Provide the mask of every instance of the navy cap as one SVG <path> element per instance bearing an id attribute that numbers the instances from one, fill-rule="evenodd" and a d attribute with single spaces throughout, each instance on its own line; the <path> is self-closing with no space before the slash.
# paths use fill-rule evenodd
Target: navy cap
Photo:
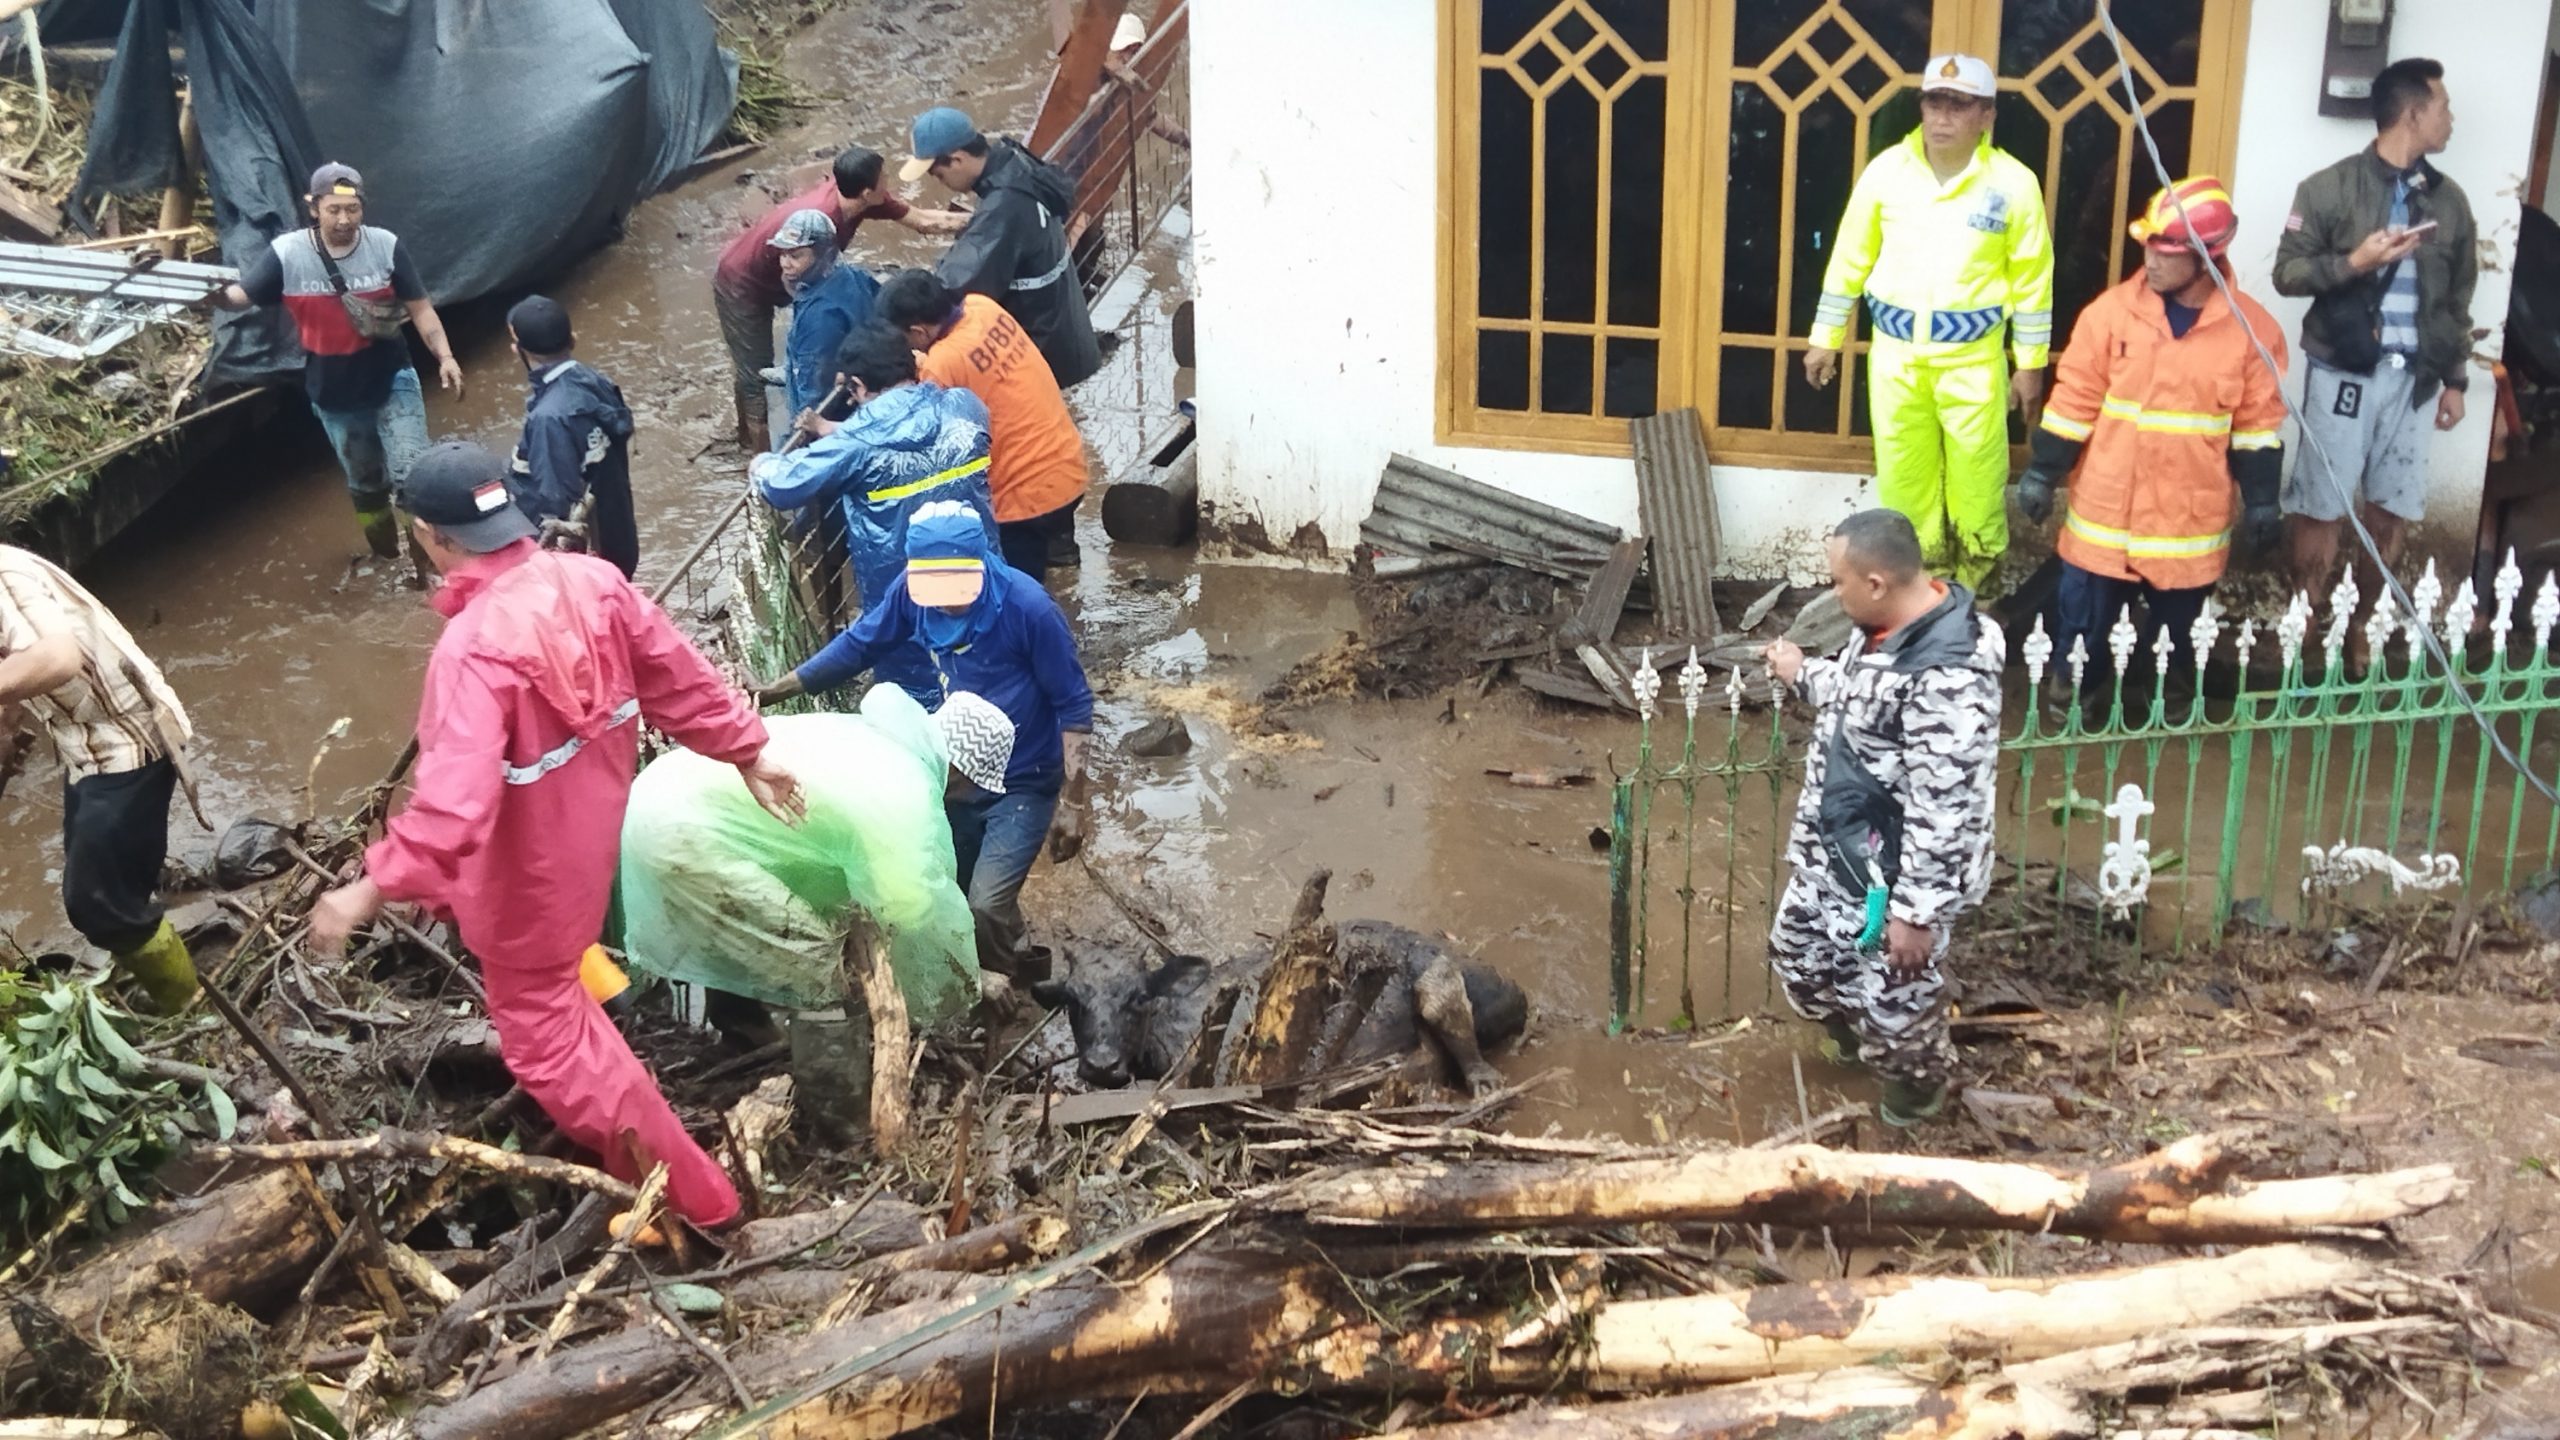
<path id="1" fill-rule="evenodd" d="M 573 344 L 571 324 L 564 307 L 545 296 L 532 295 L 519 302 L 508 311 L 506 321 L 520 348 L 532 355 L 555 355 L 570 350 Z"/>
<path id="2" fill-rule="evenodd" d="M 484 555 L 537 534 L 536 527 L 517 505 L 507 483 L 507 462 L 482 446 L 468 441 L 445 441 L 432 446 L 423 452 L 397 487 L 396 501 L 400 508 L 433 527 L 467 552 Z"/>

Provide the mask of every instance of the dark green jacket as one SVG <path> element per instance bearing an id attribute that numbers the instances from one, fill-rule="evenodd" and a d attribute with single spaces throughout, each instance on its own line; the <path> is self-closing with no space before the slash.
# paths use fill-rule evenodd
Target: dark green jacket
<path id="1" fill-rule="evenodd" d="M 2370 147 L 2302 180 L 2278 247 L 2273 284 L 2281 295 L 2314 297 L 2303 328 L 2302 349 L 2331 365 L 2371 347 L 2385 272 L 2357 275 L 2350 270 L 2347 257 L 2370 234 L 2388 225 L 2396 171 Z M 2431 399 L 2438 385 L 2466 389 L 2472 341 L 2471 306 L 2478 273 L 2478 243 L 2473 214 L 2460 187 L 2422 159 L 2409 201 L 2411 225 L 2437 222 L 2408 263 L 2418 267 L 2420 342 L 2416 400 Z"/>

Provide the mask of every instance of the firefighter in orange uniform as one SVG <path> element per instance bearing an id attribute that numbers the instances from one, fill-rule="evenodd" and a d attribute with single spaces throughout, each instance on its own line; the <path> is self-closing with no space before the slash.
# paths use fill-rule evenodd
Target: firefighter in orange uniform
<path id="1" fill-rule="evenodd" d="M 2144 246 L 2144 269 L 2098 296 L 2076 320 L 2018 490 L 2021 512 L 2040 523 L 2052 513 L 2057 488 L 2069 482 L 2066 517 L 2056 544 L 2064 568 L 2055 602 L 2054 655 L 2066 663 L 2076 639 L 2088 645 L 2088 696 L 2097 696 L 2113 669 L 2108 631 L 2138 597 L 2144 612 L 2137 655 L 2149 658 L 2159 629 L 2168 628 L 2178 664 L 2193 673 L 2191 629 L 2228 562 L 2235 528 L 2253 552 L 2262 552 L 2281 535 L 2278 497 L 2285 412 L 2280 376 L 2287 354 L 2279 325 L 2260 304 L 2234 288 L 2227 302 L 2207 264 L 2229 274 L 2225 253 L 2238 224 L 2226 188 L 2217 178 L 2195 176 L 2160 194 L 2130 231 Z M 2244 319 L 2279 367 L 2270 371 L 2243 325 Z"/>

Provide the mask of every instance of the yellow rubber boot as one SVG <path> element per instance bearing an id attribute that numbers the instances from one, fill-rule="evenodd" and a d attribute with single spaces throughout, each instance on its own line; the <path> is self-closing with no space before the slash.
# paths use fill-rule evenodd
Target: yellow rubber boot
<path id="1" fill-rule="evenodd" d="M 628 990 L 630 983 L 627 975 L 610 957 L 600 943 L 588 947 L 580 957 L 580 983 L 590 997 L 602 1005 L 609 1004 Z"/>
<path id="2" fill-rule="evenodd" d="M 196 996 L 199 981 L 188 947 L 165 917 L 152 937 L 134 950 L 115 954 L 115 964 L 138 984 L 156 1014 L 168 1015 L 178 1013 Z"/>

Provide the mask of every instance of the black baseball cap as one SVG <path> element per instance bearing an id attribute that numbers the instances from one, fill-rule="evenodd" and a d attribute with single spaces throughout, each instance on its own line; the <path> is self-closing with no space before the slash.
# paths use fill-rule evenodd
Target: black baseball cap
<path id="1" fill-rule="evenodd" d="M 476 554 L 486 554 L 537 534 L 536 527 L 517 505 L 507 483 L 507 462 L 480 445 L 466 441 L 447 441 L 431 446 L 418 458 L 397 488 L 398 507 L 435 528 L 463 550 Z"/>

